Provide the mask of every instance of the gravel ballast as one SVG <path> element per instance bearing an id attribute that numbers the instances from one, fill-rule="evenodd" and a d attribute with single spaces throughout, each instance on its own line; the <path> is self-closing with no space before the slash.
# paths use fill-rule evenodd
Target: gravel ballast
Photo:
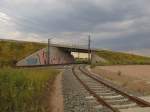
<path id="1" fill-rule="evenodd" d="M 68 68 L 64 70 L 63 77 L 63 82 L 62 80 L 63 85 L 63 89 L 64 103 L 64 112 L 95 112 L 91 105 L 87 102 L 86 97 L 85 99 L 86 95 L 84 93 L 82 85 L 79 83 L 72 73 L 71 67 L 68 67 Z"/>

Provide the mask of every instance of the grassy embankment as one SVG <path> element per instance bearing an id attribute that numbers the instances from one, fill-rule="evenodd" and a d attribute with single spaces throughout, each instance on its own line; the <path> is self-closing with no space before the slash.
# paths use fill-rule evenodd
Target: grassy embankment
<path id="1" fill-rule="evenodd" d="M 21 69 L 12 68 L 10 67 L 14 66 L 17 61 L 44 47 L 46 46 L 46 45 L 42 43 L 28 42 L 14 41 L 4 40 L 0 40 L 0 112 L 47 112 L 48 106 L 49 106 L 48 99 L 52 90 L 52 85 L 56 75 L 59 71 L 48 68 L 30 68 L 26 69 L 20 68 Z M 9 68 L 7 67 L 5 66 L 9 66 Z"/>
<path id="2" fill-rule="evenodd" d="M 18 69 L 6 68 L 2 68 L 4 69 L 0 69 L 0 112 L 47 112 L 48 106 L 48 97 L 47 93 L 49 94 L 52 89 L 51 84 L 52 84 L 55 77 L 58 72 L 58 71 L 50 69 L 51 68 L 34 68 Z"/>
<path id="3" fill-rule="evenodd" d="M 150 57 L 147 57 L 135 55 L 132 54 L 117 52 L 104 50 L 102 51 L 97 52 L 98 55 L 103 58 L 107 60 L 107 62 L 103 63 L 101 62 L 99 62 L 95 65 L 125 65 L 140 64 L 150 64 Z"/>
<path id="4" fill-rule="evenodd" d="M 42 43 L 29 42 L 15 41 L 4 40 L 0 40 L 0 67 L 7 66 L 14 66 L 17 61 L 25 57 L 38 50 L 45 47 L 46 45 Z"/>

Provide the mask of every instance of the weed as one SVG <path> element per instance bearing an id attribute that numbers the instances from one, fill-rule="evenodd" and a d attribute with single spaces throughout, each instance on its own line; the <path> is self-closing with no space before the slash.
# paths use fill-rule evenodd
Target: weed
<path id="1" fill-rule="evenodd" d="M 120 76 L 121 76 L 122 72 L 120 71 L 118 71 L 117 75 Z"/>
<path id="2" fill-rule="evenodd" d="M 16 69 L 8 68 L 4 68 L 0 70 L 0 112 L 44 112 L 42 111 L 46 112 L 46 105 L 42 105 L 48 100 L 40 100 L 44 98 L 43 96 L 42 98 L 45 89 L 47 86 L 47 84 L 48 80 L 53 81 L 55 77 L 58 72 L 54 70 L 50 69 Z"/>

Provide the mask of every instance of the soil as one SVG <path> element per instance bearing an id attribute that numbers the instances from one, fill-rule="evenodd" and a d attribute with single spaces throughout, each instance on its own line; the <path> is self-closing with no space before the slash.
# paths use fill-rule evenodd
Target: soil
<path id="1" fill-rule="evenodd" d="M 99 74 L 105 78 L 109 79 L 110 80 L 116 84 L 118 84 L 118 85 L 123 87 L 129 91 L 130 92 L 137 95 L 143 96 L 150 95 L 150 65 L 124 65 L 120 66 L 98 66 L 92 69 L 92 72 Z"/>
<path id="2" fill-rule="evenodd" d="M 63 96 L 62 93 L 62 73 L 60 73 L 56 78 L 54 82 L 53 89 L 52 94 L 51 92 L 50 103 L 50 112 L 64 112 Z"/>

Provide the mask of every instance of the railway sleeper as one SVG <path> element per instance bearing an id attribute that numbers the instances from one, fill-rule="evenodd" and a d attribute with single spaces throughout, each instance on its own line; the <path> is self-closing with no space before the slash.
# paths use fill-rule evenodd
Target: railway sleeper
<path id="1" fill-rule="evenodd" d="M 91 89 L 91 90 L 100 92 L 105 93 L 109 91 L 112 92 L 106 88 L 94 88 L 90 87 Z"/>
<path id="2" fill-rule="evenodd" d="M 95 89 L 97 88 L 91 88 L 92 90 L 97 91 L 103 93 L 115 93 L 113 92 L 117 93 L 116 92 L 111 90 L 107 88 L 102 89 L 100 88 Z"/>
<path id="3" fill-rule="evenodd" d="M 93 90 L 95 93 L 101 96 L 114 96 L 119 95 L 113 92 L 101 92 L 101 90 Z"/>
<path id="4" fill-rule="evenodd" d="M 115 100 L 122 100 L 127 98 L 124 97 L 102 97 L 103 99 L 108 101 Z"/>
<path id="5" fill-rule="evenodd" d="M 105 87 L 105 88 L 107 87 L 97 83 L 91 83 L 84 81 L 85 83 L 94 87 L 103 87 L 101 88 Z"/>
<path id="6" fill-rule="evenodd" d="M 122 105 L 130 104 L 135 103 L 128 100 L 126 101 L 120 100 L 116 101 L 118 100 L 112 102 L 108 102 L 112 105 L 119 105 L 117 104 Z"/>
<path id="7" fill-rule="evenodd" d="M 118 94 L 114 92 L 111 92 L 107 93 L 109 92 L 103 93 L 101 93 L 100 91 L 96 93 L 101 96 L 114 96 L 118 95 Z"/>
<path id="8" fill-rule="evenodd" d="M 120 109 L 125 109 L 137 107 L 137 104 L 135 103 L 130 103 L 132 104 L 120 105 L 112 105 L 112 107 Z"/>
<path id="9" fill-rule="evenodd" d="M 117 102 L 121 103 L 119 102 L 128 102 L 130 101 L 126 98 L 122 99 L 118 99 L 108 100 L 105 101 L 112 104 Z"/>
<path id="10" fill-rule="evenodd" d="M 113 95 L 111 96 L 103 96 L 103 98 L 125 98 L 121 95 Z"/>
<path id="11" fill-rule="evenodd" d="M 108 89 L 101 89 L 97 90 L 99 89 L 95 90 L 92 89 L 93 91 L 99 93 L 103 94 L 104 92 L 104 94 L 107 93 L 112 93 L 112 91 Z"/>
<path id="12" fill-rule="evenodd" d="M 97 84 L 91 84 L 87 82 L 85 82 L 86 84 L 94 88 L 106 88 L 108 87 L 104 86 Z"/>

